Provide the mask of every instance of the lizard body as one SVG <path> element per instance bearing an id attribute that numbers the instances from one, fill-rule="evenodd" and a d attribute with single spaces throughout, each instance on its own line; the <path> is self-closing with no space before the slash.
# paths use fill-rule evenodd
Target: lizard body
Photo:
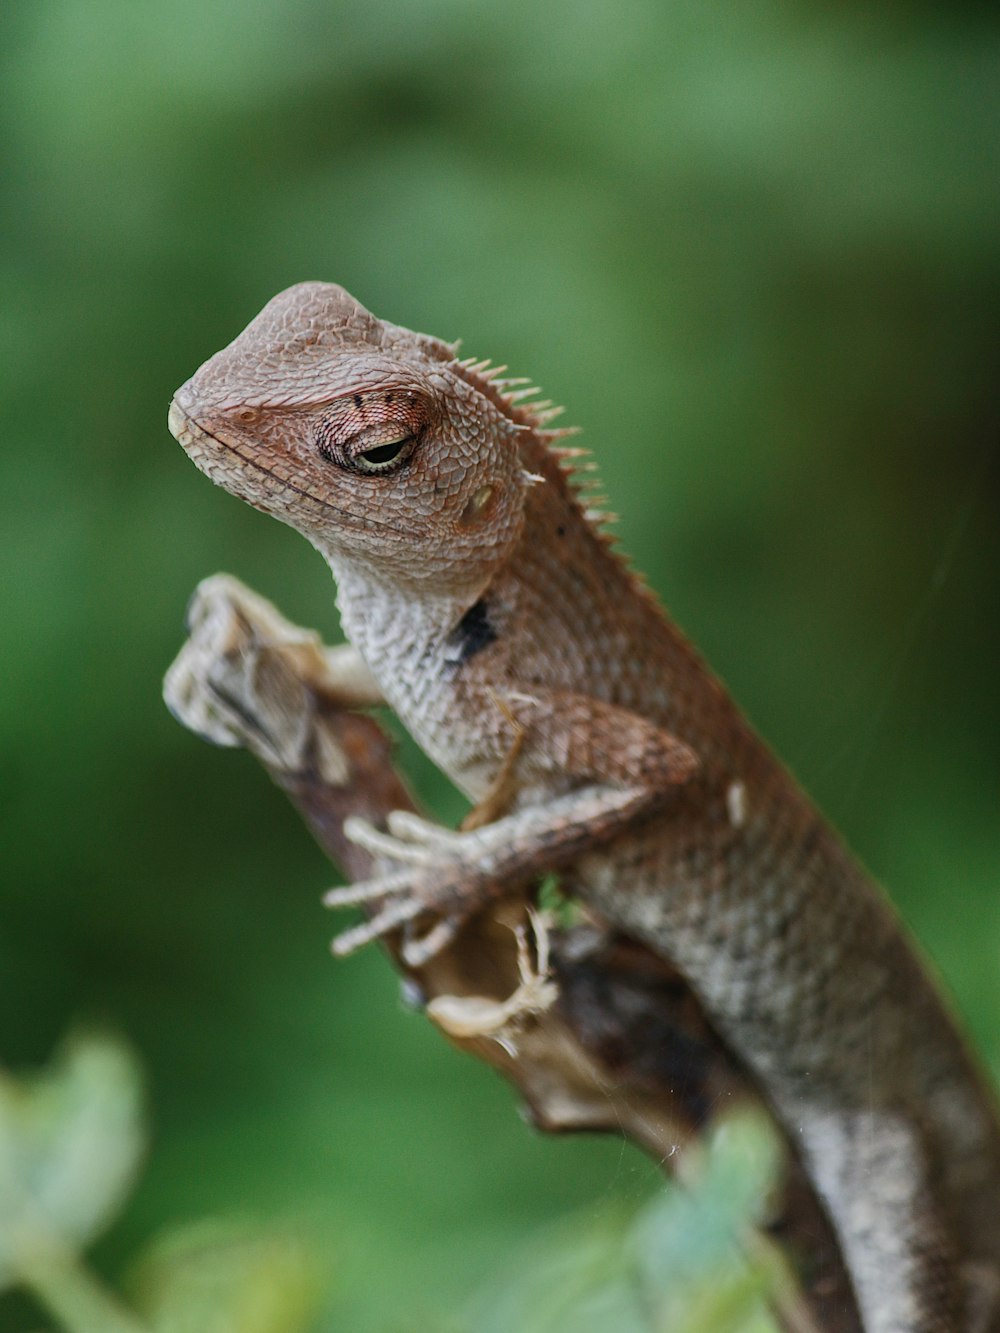
<path id="1" fill-rule="evenodd" d="M 377 915 L 340 938 L 342 951 L 417 919 L 438 922 L 406 946 L 416 962 L 451 938 L 464 918 L 502 891 L 558 870 L 564 885 L 605 918 L 647 943 L 682 969 L 720 1033 L 745 1062 L 793 1140 L 832 1219 L 869 1333 L 996 1333 L 1000 1326 L 1000 1133 L 994 1104 L 933 984 L 888 906 L 586 511 L 548 412 L 486 365 L 457 360 L 454 346 L 379 321 L 336 285 L 305 282 L 275 297 L 246 330 L 177 391 L 170 426 L 199 468 L 235 495 L 297 528 L 326 557 L 336 578 L 343 627 L 373 677 L 360 691 L 357 659 L 349 669 L 359 703 L 384 697 L 428 754 L 478 806 L 461 832 L 439 831 L 409 815 L 390 820 L 388 833 L 357 825 L 353 834 L 399 869 L 329 896 L 334 904 L 378 900 Z"/>

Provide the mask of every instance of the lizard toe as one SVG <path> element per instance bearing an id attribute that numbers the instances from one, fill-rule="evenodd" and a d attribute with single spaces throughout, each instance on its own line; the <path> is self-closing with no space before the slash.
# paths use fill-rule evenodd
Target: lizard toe
<path id="1" fill-rule="evenodd" d="M 392 902 L 368 920 L 337 935 L 331 943 L 331 950 L 337 956 L 343 957 L 390 933 L 425 910 L 422 904 L 414 899 L 404 899 Z"/>
<path id="2" fill-rule="evenodd" d="M 378 829 L 368 821 L 355 815 L 345 821 L 344 834 L 353 843 L 375 856 L 408 865 L 426 866 L 435 860 L 435 853 L 429 847 Z"/>

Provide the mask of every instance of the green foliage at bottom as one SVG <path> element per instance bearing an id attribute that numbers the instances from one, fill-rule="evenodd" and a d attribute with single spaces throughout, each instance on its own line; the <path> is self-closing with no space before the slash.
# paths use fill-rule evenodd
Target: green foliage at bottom
<path id="1" fill-rule="evenodd" d="M 129 1284 L 132 1301 L 125 1305 L 82 1260 L 80 1251 L 112 1222 L 131 1190 L 147 1140 L 139 1062 L 126 1044 L 105 1035 L 77 1036 L 65 1043 L 45 1070 L 26 1078 L 0 1075 L 0 1280 L 6 1285 L 22 1285 L 67 1333 L 303 1333 L 314 1326 L 322 1294 L 309 1246 L 289 1228 L 259 1228 L 233 1221 L 211 1221 L 166 1232 L 136 1264 Z"/>
<path id="2" fill-rule="evenodd" d="M 635 1216 L 609 1215 L 565 1225 L 532 1252 L 523 1269 L 505 1272 L 503 1283 L 481 1300 L 466 1328 L 477 1333 L 602 1333 L 613 1328 L 618 1333 L 773 1333 L 775 1325 L 767 1310 L 767 1298 L 785 1278 L 779 1264 L 771 1256 L 749 1260 L 743 1246 L 766 1198 L 776 1165 L 774 1132 L 760 1118 L 742 1116 L 721 1124 L 704 1148 L 694 1187 L 665 1186 L 660 1196 Z"/>
<path id="3" fill-rule="evenodd" d="M 146 1139 L 140 1067 L 129 1047 L 107 1036 L 77 1036 L 59 1051 L 48 1068 L 29 1078 L 0 1077 L 0 1276 L 7 1285 L 23 1285 L 66 1333 L 302 1333 L 318 1329 L 326 1294 L 317 1238 L 301 1225 L 258 1227 L 244 1221 L 212 1219 L 171 1229 L 153 1242 L 129 1270 L 127 1303 L 106 1287 L 81 1258 L 83 1248 L 111 1223 L 135 1179 Z M 674 1333 L 772 1333 L 765 1303 L 782 1273 L 771 1259 L 748 1261 L 742 1248 L 770 1187 L 776 1163 L 774 1134 L 761 1119 L 743 1117 L 723 1123 L 704 1147 L 691 1189 L 666 1188 L 654 1202 L 628 1220 L 618 1212 L 568 1222 L 534 1248 L 530 1258 L 513 1258 L 458 1327 L 476 1333 Z"/>

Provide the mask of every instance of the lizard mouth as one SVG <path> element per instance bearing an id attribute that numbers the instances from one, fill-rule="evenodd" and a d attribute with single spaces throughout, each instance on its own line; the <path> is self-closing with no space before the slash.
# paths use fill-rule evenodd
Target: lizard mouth
<path id="1" fill-rule="evenodd" d="M 286 476 L 264 463 L 255 450 L 226 439 L 192 419 L 174 398 L 168 410 L 168 428 L 195 465 L 216 484 L 258 509 L 268 513 L 298 528 L 301 524 L 288 513 L 304 507 L 320 516 L 334 514 L 337 527 L 363 531 L 375 528 L 406 536 L 404 529 L 384 521 L 358 515 Z M 263 485 L 257 488 L 247 484 L 246 473 L 248 468 L 262 480 Z"/>
<path id="2" fill-rule="evenodd" d="M 178 404 L 176 399 L 172 399 L 168 411 L 168 429 L 183 447 L 187 448 L 189 429 L 193 424 Z"/>

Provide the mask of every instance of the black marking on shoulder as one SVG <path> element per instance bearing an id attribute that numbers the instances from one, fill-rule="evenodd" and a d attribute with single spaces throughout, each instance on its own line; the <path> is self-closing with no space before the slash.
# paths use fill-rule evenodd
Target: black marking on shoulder
<path id="1" fill-rule="evenodd" d="M 445 650 L 446 662 L 455 667 L 459 667 L 498 639 L 498 635 L 490 621 L 487 605 L 485 599 L 479 599 L 465 613 L 445 641 Z"/>

